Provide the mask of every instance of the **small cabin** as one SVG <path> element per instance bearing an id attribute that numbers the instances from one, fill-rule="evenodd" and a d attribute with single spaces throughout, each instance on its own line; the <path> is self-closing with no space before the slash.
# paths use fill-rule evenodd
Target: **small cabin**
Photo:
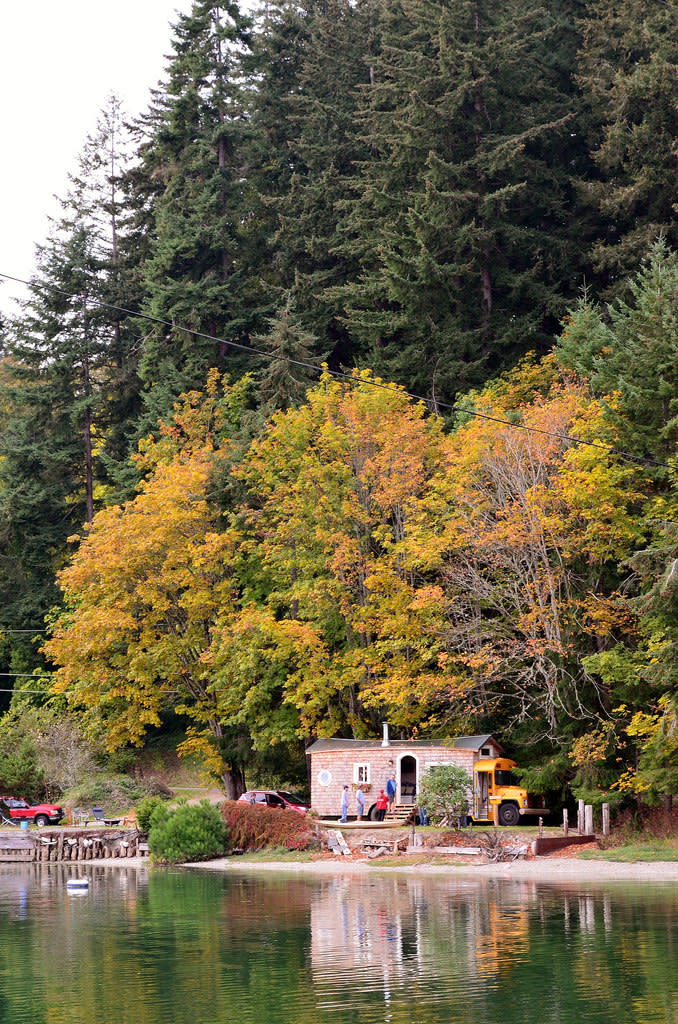
<path id="1" fill-rule="evenodd" d="M 380 790 L 385 789 L 388 778 L 394 773 L 397 787 L 396 800 L 398 804 L 415 804 L 421 778 L 428 767 L 455 764 L 464 767 L 472 776 L 473 766 L 480 759 L 501 757 L 505 752 L 492 735 L 466 736 L 436 740 L 391 740 L 386 725 L 382 740 L 365 740 L 334 738 L 317 740 L 305 751 L 310 761 L 311 787 L 311 807 L 321 816 L 339 816 L 344 785 L 349 785 L 350 792 L 349 815 L 356 814 L 354 793 L 360 785 L 366 796 L 366 811 L 372 811 Z"/>

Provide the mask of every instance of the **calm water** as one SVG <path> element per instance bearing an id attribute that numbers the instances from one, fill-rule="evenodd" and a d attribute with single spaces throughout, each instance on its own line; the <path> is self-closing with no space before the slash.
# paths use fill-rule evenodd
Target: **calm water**
<path id="1" fill-rule="evenodd" d="M 531 882 L 377 875 L 321 878 L 260 874 L 89 868 L 90 888 L 86 894 L 69 894 L 64 881 L 76 874 L 76 865 L 0 866 L 0 1024 L 304 1024 L 390 1022 L 408 1024 L 585 1024 L 678 1022 L 678 886 L 559 887 Z"/>

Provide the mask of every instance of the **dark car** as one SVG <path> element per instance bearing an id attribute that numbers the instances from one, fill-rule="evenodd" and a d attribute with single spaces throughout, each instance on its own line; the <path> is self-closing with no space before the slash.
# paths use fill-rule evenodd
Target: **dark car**
<path id="1" fill-rule="evenodd" d="M 64 815 L 63 809 L 60 805 L 40 804 L 31 805 L 26 800 L 9 796 L 0 796 L 0 800 L 4 803 L 9 810 L 10 818 L 20 820 L 26 820 L 42 827 L 52 824 L 57 825 Z"/>
<path id="2" fill-rule="evenodd" d="M 303 815 L 310 811 L 311 807 L 309 803 L 303 799 L 293 794 L 286 791 L 260 790 L 250 790 L 239 797 L 239 802 L 247 802 L 253 805 L 265 805 L 271 807 L 285 808 L 294 810 Z"/>

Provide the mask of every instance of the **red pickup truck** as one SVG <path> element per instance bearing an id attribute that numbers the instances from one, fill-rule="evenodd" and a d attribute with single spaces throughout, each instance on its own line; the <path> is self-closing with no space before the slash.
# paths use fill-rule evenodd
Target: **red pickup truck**
<path id="1" fill-rule="evenodd" d="M 64 810 L 60 805 L 41 804 L 31 805 L 26 800 L 9 796 L 0 796 L 0 801 L 7 805 L 11 819 L 28 820 L 38 826 L 43 827 L 51 824 L 57 825 L 64 815 Z"/>

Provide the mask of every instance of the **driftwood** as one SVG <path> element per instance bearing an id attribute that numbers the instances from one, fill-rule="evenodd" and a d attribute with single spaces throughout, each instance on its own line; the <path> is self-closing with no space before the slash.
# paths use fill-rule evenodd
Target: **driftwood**
<path id="1" fill-rule="evenodd" d="M 474 837 L 480 846 L 480 850 L 490 862 L 503 862 L 512 861 L 527 854 L 528 850 L 527 844 L 505 843 L 501 834 L 497 832 L 485 832 L 481 833 L 475 832 Z"/>

